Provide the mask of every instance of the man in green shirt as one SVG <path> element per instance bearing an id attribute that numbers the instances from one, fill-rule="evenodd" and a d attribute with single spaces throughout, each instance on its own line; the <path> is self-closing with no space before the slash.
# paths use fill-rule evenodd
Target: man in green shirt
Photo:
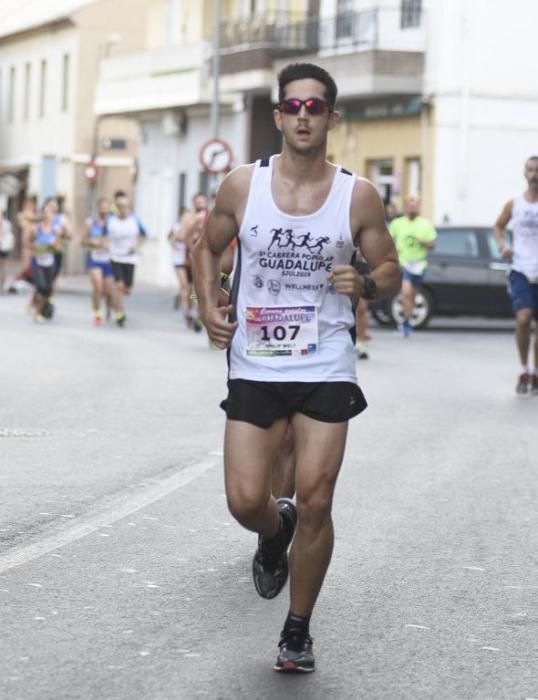
<path id="1" fill-rule="evenodd" d="M 393 219 L 389 226 L 390 233 L 394 240 L 403 272 L 403 278 L 401 291 L 403 312 L 403 321 L 399 326 L 399 330 L 404 337 L 408 337 L 411 332 L 411 319 L 413 312 L 416 294 L 421 285 L 427 265 L 428 250 L 433 249 L 437 234 L 431 222 L 419 214 L 419 208 L 420 204 L 418 198 L 408 198 L 405 203 L 404 215 Z"/>

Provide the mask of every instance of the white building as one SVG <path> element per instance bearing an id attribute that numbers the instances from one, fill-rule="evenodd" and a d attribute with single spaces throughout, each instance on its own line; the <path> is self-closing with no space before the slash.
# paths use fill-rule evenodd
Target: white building
<path id="1" fill-rule="evenodd" d="M 431 0 L 428 4 L 428 38 L 424 93 L 433 108 L 432 128 L 434 149 L 433 182 L 433 212 L 436 223 L 492 225 L 503 204 L 526 186 L 522 176 L 524 163 L 529 156 L 538 153 L 538 65 L 534 56 L 538 18 L 538 3 L 534 0 L 514 0 L 510 4 L 497 0 Z"/>

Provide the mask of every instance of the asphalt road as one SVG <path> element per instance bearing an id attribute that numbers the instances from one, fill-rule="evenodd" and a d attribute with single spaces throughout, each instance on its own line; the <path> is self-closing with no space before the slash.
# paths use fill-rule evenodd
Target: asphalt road
<path id="1" fill-rule="evenodd" d="M 512 334 L 505 326 L 447 324 L 405 340 L 373 327 L 369 360 L 358 363 L 360 380 L 370 408 L 351 423 L 347 453 L 335 500 L 336 545 L 333 560 L 312 623 L 318 671 L 307 677 L 280 676 L 271 670 L 287 605 L 287 591 L 274 601 L 264 601 L 255 594 L 249 572 L 256 537 L 237 526 L 226 511 L 221 464 L 223 416 L 217 405 L 225 390 L 225 357 L 209 349 L 205 336 L 186 331 L 171 306 L 171 293 L 140 288 L 129 302 L 127 328 L 90 326 L 87 297 L 75 286 L 65 283 L 54 322 L 36 327 L 25 314 L 22 296 L 0 297 L 2 401 L 0 411 L 0 695 L 3 700 L 152 700 L 308 698 L 323 700 L 538 699 L 538 542 L 536 433 L 538 398 L 518 399 L 513 391 L 517 366 Z"/>

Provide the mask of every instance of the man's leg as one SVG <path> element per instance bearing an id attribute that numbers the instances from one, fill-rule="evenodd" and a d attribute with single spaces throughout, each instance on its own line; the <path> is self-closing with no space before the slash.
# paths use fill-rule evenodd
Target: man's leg
<path id="1" fill-rule="evenodd" d="M 295 491 L 295 453 L 293 429 L 289 423 L 285 435 L 273 464 L 272 473 L 272 493 L 275 499 L 280 497 L 293 498 Z"/>
<path id="2" fill-rule="evenodd" d="M 225 486 L 229 510 L 236 520 L 246 528 L 269 538 L 278 532 L 280 525 L 280 519 L 275 498 L 271 495 L 271 468 L 276 458 L 279 447 L 283 441 L 288 423 L 287 419 L 280 419 L 266 429 L 241 421 L 228 420 L 226 424 L 224 450 L 225 474 Z"/>
<path id="3" fill-rule="evenodd" d="M 296 458 L 296 493 L 299 518 L 290 556 L 290 607 L 279 644 L 280 650 L 274 667 L 276 671 L 303 672 L 315 671 L 315 665 L 309 628 L 310 617 L 322 585 L 332 554 L 334 538 L 331 511 L 334 488 L 343 457 L 347 431 L 347 422 L 337 423 L 325 423 L 311 419 L 301 414 L 296 414 L 292 421 L 295 434 Z"/>
<path id="4" fill-rule="evenodd" d="M 301 616 L 310 616 L 323 582 L 331 558 L 333 545 L 333 529 L 331 513 L 333 495 L 336 481 L 343 458 L 347 432 L 347 422 L 337 423 L 328 423 L 317 421 L 297 413 L 292 422 L 295 433 L 296 457 L 296 488 L 298 515 L 298 524 L 291 551 L 290 602 L 290 610 L 295 614 Z"/>
<path id="5" fill-rule="evenodd" d="M 521 370 L 516 387 L 517 394 L 528 394 L 529 386 L 531 382 L 529 366 L 528 367 L 531 336 L 531 325 L 534 311 L 530 308 L 524 308 L 516 311 L 516 343 L 521 366 Z"/>
<path id="6" fill-rule="evenodd" d="M 101 312 L 100 308 L 103 283 L 103 274 L 101 268 L 90 268 L 89 272 L 92 286 L 92 308 L 96 322 L 98 322 L 101 318 Z"/>
<path id="7" fill-rule="evenodd" d="M 520 309 L 516 314 L 516 342 L 521 365 L 526 367 L 528 365 L 530 342 L 530 330 L 533 314 L 533 310 L 530 308 Z"/>
<path id="8" fill-rule="evenodd" d="M 252 571 L 255 588 L 259 595 L 266 599 L 274 598 L 280 593 L 288 577 L 288 562 L 287 551 L 293 537 L 297 518 L 295 505 L 288 499 L 275 500 L 271 493 L 271 468 L 286 430 L 287 419 L 279 419 L 269 428 L 263 429 L 242 421 L 227 420 L 225 447 L 225 471 L 226 491 L 230 512 L 244 527 L 259 533 L 258 546 L 253 558 Z"/>
<path id="9" fill-rule="evenodd" d="M 402 283 L 402 287 L 401 291 L 402 297 L 402 302 L 403 312 L 404 318 L 409 319 L 412 317 L 414 308 L 416 290 L 412 282 L 408 279 L 404 279 Z"/>

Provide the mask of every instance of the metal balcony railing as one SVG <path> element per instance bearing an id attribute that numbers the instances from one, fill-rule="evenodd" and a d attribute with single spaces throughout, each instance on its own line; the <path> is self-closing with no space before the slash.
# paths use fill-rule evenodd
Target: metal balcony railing
<path id="1" fill-rule="evenodd" d="M 317 53 L 348 48 L 356 50 L 370 50 L 374 49 L 423 51 L 423 30 L 422 13 L 411 29 L 402 27 L 401 11 L 396 8 L 374 8 L 360 12 L 342 13 L 332 18 L 308 17 L 294 17 L 290 15 L 261 16 L 234 23 L 226 23 L 221 26 L 221 49 L 226 53 L 262 46 L 270 50 L 276 57 L 294 53 Z"/>

